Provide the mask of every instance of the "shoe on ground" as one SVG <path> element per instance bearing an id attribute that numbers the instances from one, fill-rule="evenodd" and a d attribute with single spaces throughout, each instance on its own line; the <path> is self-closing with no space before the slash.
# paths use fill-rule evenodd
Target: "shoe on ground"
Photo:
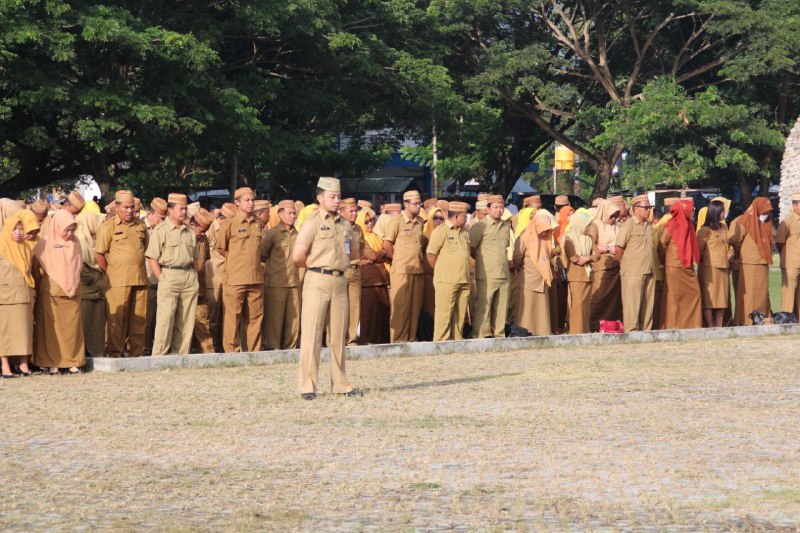
<path id="1" fill-rule="evenodd" d="M 316 393 L 302 393 L 301 396 L 303 400 L 314 400 L 316 397 Z"/>

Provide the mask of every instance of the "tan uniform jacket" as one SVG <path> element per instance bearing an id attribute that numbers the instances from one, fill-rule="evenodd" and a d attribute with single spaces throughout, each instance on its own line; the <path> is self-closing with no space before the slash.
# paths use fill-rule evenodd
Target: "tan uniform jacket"
<path id="1" fill-rule="evenodd" d="M 102 223 L 97 231 L 95 249 L 97 253 L 106 254 L 108 264 L 107 273 L 110 286 L 115 287 L 138 286 L 145 286 L 148 282 L 145 267 L 145 251 L 148 239 L 144 223 L 136 217 L 129 223 L 122 222 L 118 215 Z"/>
<path id="2" fill-rule="evenodd" d="M 20 271 L 4 256 L 0 256 L 0 305 L 23 304 L 28 304 L 33 302 L 34 296 L 34 289 L 28 286 Z"/>
<path id="3" fill-rule="evenodd" d="M 199 296 L 198 295 L 199 301 L 205 301 L 206 295 L 205 296 L 206 284 L 205 267 L 210 258 L 210 246 L 205 232 L 198 237 L 196 235 L 196 259 L 198 272 Z"/>
<path id="4" fill-rule="evenodd" d="M 466 228 L 457 228 L 448 220 L 432 232 L 426 253 L 437 256 L 436 264 L 434 270 L 434 282 L 455 284 L 462 283 L 469 283 L 470 263 L 470 246 L 469 233 Z"/>
<path id="5" fill-rule="evenodd" d="M 171 220 L 168 219 L 153 230 L 145 256 L 156 261 L 162 266 L 175 267 L 191 266 L 194 262 L 197 254 L 195 233 L 190 227 L 184 224 L 176 226 Z"/>
<path id="6" fill-rule="evenodd" d="M 653 245 L 654 247 L 653 228 L 647 221 L 638 222 L 635 217 L 631 217 L 619 227 L 616 244 L 625 250 L 624 254 L 620 263 L 620 275 L 637 275 L 654 274 Z"/>
<path id="7" fill-rule="evenodd" d="M 423 254 L 427 246 L 427 240 L 423 234 L 423 220 L 418 215 L 413 221 L 409 220 L 406 213 L 402 212 L 400 216 L 393 218 L 389 223 L 384 240 L 393 244 L 394 252 L 392 260 L 392 272 L 399 274 L 420 274 L 424 273 L 423 265 L 424 261 Z"/>
<path id="8" fill-rule="evenodd" d="M 260 249 L 261 245 L 262 230 L 260 221 L 252 215 L 245 219 L 240 212 L 223 222 L 217 235 L 217 249 L 228 251 L 223 278 L 223 284 L 234 286 L 258 284 L 264 284 L 264 270 L 262 266 Z"/>
<path id="9" fill-rule="evenodd" d="M 535 258 L 531 257 L 531 254 L 527 253 L 527 247 L 525 243 L 525 239 L 518 237 L 515 243 L 513 258 L 514 264 L 518 267 L 522 265 L 523 283 L 522 287 L 526 290 L 539 293 L 544 292 L 546 288 L 545 281 L 536 267 Z"/>
<path id="10" fill-rule="evenodd" d="M 614 243 L 598 243 L 599 233 L 597 228 L 594 224 L 590 224 L 587 228 L 587 234 L 591 237 L 593 242 L 592 251 L 592 264 L 593 270 L 601 271 L 616 268 L 620 265 L 616 258 L 613 249 Z M 605 246 L 608 244 L 612 245 L 612 252 L 600 252 L 599 247 L 600 245 Z"/>
<path id="11" fill-rule="evenodd" d="M 728 233 L 727 228 L 723 226 L 718 230 L 713 230 L 707 226 L 703 226 L 697 234 L 700 253 L 700 268 L 728 268 Z"/>
<path id="12" fill-rule="evenodd" d="M 306 263 L 308 268 L 319 268 L 335 270 L 345 272 L 348 268 L 351 260 L 350 255 L 352 234 L 349 222 L 338 215 L 317 211 L 304 222 L 296 238 L 296 244 L 304 246 L 308 251 Z"/>
<path id="13" fill-rule="evenodd" d="M 769 263 L 760 255 L 758 246 L 754 240 L 747 235 L 745 227 L 739 223 L 737 218 L 732 223 L 728 234 L 729 242 L 737 252 L 737 256 L 742 264 L 765 265 Z"/>
<path id="14" fill-rule="evenodd" d="M 219 251 L 216 246 L 217 242 L 217 236 L 221 225 L 221 221 L 215 220 L 212 225 L 206 233 L 210 250 L 210 260 L 204 265 L 206 288 L 220 288 L 222 285 L 225 263 L 225 257 Z"/>
<path id="15" fill-rule="evenodd" d="M 578 282 L 589 282 L 591 281 L 585 265 L 578 265 L 573 262 L 576 261 L 581 257 L 577 254 L 574 243 L 569 236 L 565 236 L 563 250 L 566 261 L 565 262 L 567 266 L 567 281 Z M 587 263 L 587 265 L 591 265 L 591 263 Z"/>
<path id="16" fill-rule="evenodd" d="M 472 225 L 469 231 L 469 237 L 470 245 L 476 250 L 475 259 L 475 265 L 476 279 L 485 280 L 485 279 L 504 280 L 511 279 L 508 264 L 508 250 L 510 243 L 510 235 L 507 224 L 501 220 L 493 221 L 489 216 Z"/>
<path id="17" fill-rule="evenodd" d="M 800 268 L 800 215 L 793 212 L 779 224 L 775 238 L 775 242 L 781 245 L 780 264 L 781 268 L 795 269 Z"/>
<path id="18" fill-rule="evenodd" d="M 261 243 L 261 255 L 265 262 L 265 286 L 270 287 L 296 287 L 300 286 L 299 270 L 290 257 L 299 232 L 293 227 L 288 228 L 282 222 L 267 231 Z"/>

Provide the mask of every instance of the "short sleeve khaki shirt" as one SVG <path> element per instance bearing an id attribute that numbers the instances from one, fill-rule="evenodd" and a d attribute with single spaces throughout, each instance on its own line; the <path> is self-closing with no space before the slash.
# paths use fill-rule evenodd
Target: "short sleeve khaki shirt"
<path id="1" fill-rule="evenodd" d="M 475 259 L 475 267 L 476 279 L 487 280 L 485 279 L 504 280 L 511 279 L 508 264 L 508 251 L 510 244 L 510 235 L 507 224 L 500 220 L 495 221 L 489 216 L 473 224 L 469 231 L 470 246 L 476 250 Z"/>
<path id="2" fill-rule="evenodd" d="M 196 258 L 196 239 L 194 231 L 186 224 L 175 225 L 172 220 L 168 219 L 152 231 L 145 256 L 155 260 L 162 266 L 175 267 L 191 266 Z"/>
<path id="3" fill-rule="evenodd" d="M 792 269 L 800 268 L 800 215 L 793 212 L 779 224 L 776 235 L 775 242 L 781 245 L 780 261 L 780 267 Z"/>
<path id="4" fill-rule="evenodd" d="M 466 228 L 457 228 L 448 220 L 433 231 L 426 253 L 437 256 L 434 272 L 434 282 L 449 283 L 468 283 L 470 270 L 470 244 L 469 233 Z"/>
<path id="5" fill-rule="evenodd" d="M 423 235 L 423 220 L 418 215 L 412 222 L 403 211 L 400 216 L 393 218 L 388 225 L 384 240 L 392 243 L 394 250 L 392 261 L 392 272 L 403 274 L 424 274 L 423 263 L 424 259 L 423 254 L 427 244 L 427 240 Z"/>
<path id="6" fill-rule="evenodd" d="M 227 250 L 223 280 L 223 284 L 231 286 L 258 284 L 263 284 L 264 270 L 261 263 L 260 251 L 262 232 L 261 224 L 257 218 L 251 215 L 246 218 L 240 212 L 223 222 L 217 235 L 217 242 L 216 247 L 221 250 Z"/>
<path id="7" fill-rule="evenodd" d="M 616 245 L 624 249 L 624 254 L 620 263 L 620 275 L 638 275 L 651 274 L 655 273 L 653 255 L 654 246 L 653 227 L 646 220 L 641 222 L 637 221 L 636 217 L 631 217 L 620 225 L 617 236 Z"/>
<path id="8" fill-rule="evenodd" d="M 296 245 L 303 245 L 308 251 L 306 262 L 307 268 L 321 268 L 345 272 L 348 268 L 351 260 L 350 253 L 352 235 L 350 224 L 338 214 L 333 214 L 320 210 L 307 219 L 303 224 L 296 238 Z"/>
<path id="9" fill-rule="evenodd" d="M 144 286 L 148 284 L 147 276 L 145 268 L 145 251 L 148 239 L 144 223 L 139 218 L 134 218 L 129 223 L 122 222 L 118 215 L 100 225 L 97 233 L 95 248 L 96 252 L 107 256 L 108 267 L 107 272 L 109 282 L 112 287 L 134 286 Z"/>
<path id="10" fill-rule="evenodd" d="M 288 227 L 281 222 L 267 231 L 261 245 L 261 254 L 265 262 L 265 287 L 296 287 L 300 285 L 299 270 L 292 260 L 291 254 L 299 232 L 293 227 Z"/>

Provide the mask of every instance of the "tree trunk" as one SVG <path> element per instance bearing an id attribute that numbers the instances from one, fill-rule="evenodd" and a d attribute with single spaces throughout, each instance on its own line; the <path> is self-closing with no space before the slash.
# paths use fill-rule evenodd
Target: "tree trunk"
<path id="1" fill-rule="evenodd" d="M 599 198 L 604 198 L 607 196 L 611 183 L 615 161 L 611 161 L 603 159 L 599 160 L 595 169 L 596 179 L 590 201 Z"/>

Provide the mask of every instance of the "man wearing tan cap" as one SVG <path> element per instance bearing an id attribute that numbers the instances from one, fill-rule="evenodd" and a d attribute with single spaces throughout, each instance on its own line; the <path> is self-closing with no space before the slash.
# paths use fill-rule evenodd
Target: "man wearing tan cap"
<path id="1" fill-rule="evenodd" d="M 357 201 L 358 212 L 365 208 L 371 209 L 372 207 L 372 202 L 365 200 L 362 199 Z"/>
<path id="2" fill-rule="evenodd" d="M 291 256 L 298 232 L 294 225 L 297 218 L 296 205 L 290 200 L 283 200 L 277 204 L 279 223 L 267 231 L 261 243 L 261 256 L 265 263 L 265 297 L 266 321 L 264 331 L 266 350 L 287 349 L 297 348 L 299 340 L 300 322 L 300 292 L 301 288 L 300 273 Z"/>
<path id="3" fill-rule="evenodd" d="M 469 294 L 470 254 L 469 232 L 465 227 L 467 220 L 468 204 L 461 202 L 450 202 L 446 221 L 432 232 L 426 252 L 428 262 L 434 269 L 435 306 L 434 329 L 434 341 L 459 340 L 463 339 L 463 325 L 466 317 Z"/>
<path id="4" fill-rule="evenodd" d="M 95 252 L 98 267 L 108 274 L 108 286 L 106 290 L 107 319 L 106 344 L 106 355 L 110 357 L 124 357 L 126 342 L 129 346 L 129 357 L 140 357 L 144 351 L 145 331 L 147 315 L 147 276 L 144 264 L 148 237 L 144 223 L 135 214 L 133 193 L 122 189 L 115 194 L 115 215 L 101 225 L 96 235 Z"/>
<path id="5" fill-rule="evenodd" d="M 152 231 L 146 253 L 151 270 L 158 280 L 158 300 L 156 326 L 152 352 L 154 356 L 171 354 L 186 355 L 191 352 L 191 343 L 194 327 L 199 286 L 196 269 L 196 240 L 194 231 L 186 224 L 188 199 L 184 194 L 170 193 L 167 200 L 168 214 L 166 221 Z"/>
<path id="6" fill-rule="evenodd" d="M 351 245 L 356 247 L 357 258 L 351 261 L 348 269 L 345 274 L 348 281 L 349 318 L 348 323 L 347 345 L 356 345 L 359 326 L 361 303 L 361 272 L 360 267 L 361 255 L 364 248 L 364 236 L 361 227 L 355 224 L 358 213 L 356 199 L 350 198 L 341 201 L 339 213 L 350 225 L 350 229 L 352 234 Z"/>
<path id="7" fill-rule="evenodd" d="M 208 307 L 209 326 L 214 344 L 214 352 L 223 352 L 222 337 L 222 319 L 223 313 L 222 290 L 222 284 L 225 268 L 225 257 L 217 248 L 218 236 L 223 222 L 237 214 L 236 204 L 231 203 L 224 203 L 219 211 L 219 215 L 206 232 L 210 250 L 210 259 L 205 265 L 204 269 L 206 292 Z"/>
<path id="8" fill-rule="evenodd" d="M 570 206 L 570 202 L 568 196 L 564 195 L 557 195 L 554 202 L 556 214 L 557 215 L 559 210 L 564 207 Z"/>
<path id="9" fill-rule="evenodd" d="M 157 303 L 158 279 L 152 271 L 149 260 L 145 264 L 148 280 L 147 313 L 147 321 L 145 335 L 145 354 L 150 354 L 152 350 L 155 331 L 157 312 Z M 150 204 L 143 220 L 147 231 L 148 237 L 150 237 L 155 229 L 163 223 L 167 215 L 167 201 L 159 197 L 155 197 Z"/>
<path id="10" fill-rule="evenodd" d="M 299 268 L 306 268 L 302 293 L 300 359 L 298 373 L 298 389 L 303 399 L 310 400 L 315 399 L 318 388 L 319 361 L 323 335 L 328 332 L 327 344 L 330 350 L 331 372 L 331 389 L 333 393 L 349 396 L 358 396 L 362 394 L 350 385 L 345 372 L 345 345 L 348 326 L 348 306 L 347 283 L 344 273 L 349 268 L 350 262 L 358 257 L 351 240 L 352 236 L 350 225 L 338 213 L 341 189 L 339 179 L 321 176 L 317 185 L 317 201 L 320 208 L 308 218 L 299 231 L 292 253 L 292 259 Z"/>
<path id="11" fill-rule="evenodd" d="M 211 256 L 210 245 L 206 234 L 211 227 L 215 219 L 212 213 L 201 207 L 197 207 L 190 219 L 189 224 L 194 233 L 196 241 L 196 254 L 197 258 L 195 264 L 198 280 L 198 295 L 194 330 L 193 335 L 192 347 L 201 353 L 214 353 L 215 349 L 210 327 L 208 309 L 208 300 L 205 270 Z"/>
<path id="12" fill-rule="evenodd" d="M 219 233 L 217 248 L 226 258 L 226 262 L 223 280 L 223 348 L 225 352 L 237 352 L 242 350 L 240 331 L 244 324 L 246 335 L 247 350 L 253 352 L 261 350 L 264 306 L 263 295 L 264 291 L 263 270 L 260 251 L 262 228 L 260 221 L 252 215 L 255 204 L 255 198 L 252 189 L 248 187 L 241 187 L 235 191 L 235 202 L 237 213 L 222 224 Z"/>
<path id="13" fill-rule="evenodd" d="M 423 233 L 423 222 L 418 216 L 422 205 L 418 191 L 406 191 L 403 198 L 405 207 L 400 216 L 394 218 L 389 222 L 384 239 L 384 249 L 388 257 L 392 259 L 392 269 L 390 273 L 390 339 L 392 343 L 417 341 L 417 330 L 423 302 L 424 280 L 423 255 L 428 243 Z"/>
<path id="14" fill-rule="evenodd" d="M 266 231 L 269 227 L 269 220 L 270 214 L 271 204 L 268 200 L 258 199 L 260 200 L 255 200 L 254 205 L 253 215 L 261 222 L 263 231 Z"/>
<path id="15" fill-rule="evenodd" d="M 655 270 L 653 248 L 654 244 L 653 227 L 648 222 L 649 213 L 652 207 L 646 194 L 634 197 L 632 201 L 633 215 L 619 226 L 616 242 L 616 256 L 620 264 L 620 271 L 624 326 L 625 332 L 651 330 L 653 326 L 653 314 L 655 298 Z"/>
<path id="16" fill-rule="evenodd" d="M 800 194 L 792 194 L 792 211 L 778 226 L 775 241 L 780 252 L 780 264 L 782 276 L 781 303 L 781 311 L 797 313 L 800 308 L 800 294 L 798 280 L 800 276 Z"/>
<path id="17" fill-rule="evenodd" d="M 511 244 L 511 234 L 506 223 L 502 221 L 505 206 L 502 195 L 494 195 L 487 198 L 488 210 L 487 217 L 470 227 L 469 237 L 472 255 L 475 259 L 476 285 L 476 309 L 473 321 L 473 333 L 475 338 L 495 337 L 500 338 L 505 336 L 505 329 L 508 307 L 510 276 L 508 255 Z"/>

